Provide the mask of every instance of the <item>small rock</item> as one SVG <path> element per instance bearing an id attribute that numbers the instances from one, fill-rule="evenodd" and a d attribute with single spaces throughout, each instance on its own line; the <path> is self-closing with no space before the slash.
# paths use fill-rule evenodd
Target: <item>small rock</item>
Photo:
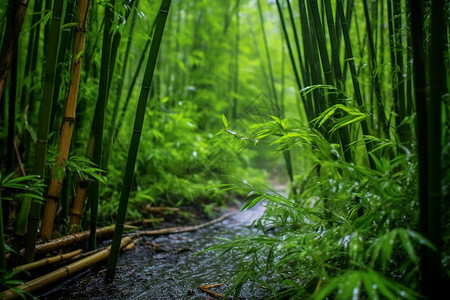
<path id="1" fill-rule="evenodd" d="M 187 293 L 189 295 L 194 295 L 195 294 L 194 290 L 190 289 L 189 289 Z"/>

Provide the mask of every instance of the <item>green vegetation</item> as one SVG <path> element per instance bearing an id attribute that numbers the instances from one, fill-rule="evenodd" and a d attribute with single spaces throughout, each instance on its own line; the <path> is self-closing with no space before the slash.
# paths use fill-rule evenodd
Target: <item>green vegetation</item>
<path id="1" fill-rule="evenodd" d="M 0 201 L 0 265 L 2 289 L 17 283 L 10 269 L 19 263 L 33 261 L 36 242 L 91 228 L 90 248 L 97 248 L 96 227 L 116 224 L 107 277 L 113 278 L 125 220 L 154 217 L 145 208 L 151 206 L 177 207 L 183 212 L 195 205 L 211 216 L 219 208 L 243 199 L 243 209 L 249 209 L 260 202 L 268 207 L 256 224 L 260 230 L 257 235 L 221 241 L 210 249 L 238 258 L 241 266 L 227 295 L 238 299 L 241 286 L 250 280 L 270 291 L 273 299 L 402 299 L 436 299 L 450 278 L 449 220 L 450 204 L 450 89 L 449 4 L 442 0 L 423 1 L 401 0 L 365 1 L 335 0 L 199 0 L 19 1 L 11 0 L 0 3 Z M 269 182 L 284 188 L 269 188 Z M 4 251 L 11 253 L 7 263 Z"/>

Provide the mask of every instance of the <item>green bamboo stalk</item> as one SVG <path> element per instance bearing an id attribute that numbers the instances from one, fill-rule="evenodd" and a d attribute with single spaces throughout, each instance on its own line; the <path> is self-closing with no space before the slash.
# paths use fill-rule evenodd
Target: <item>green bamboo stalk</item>
<path id="1" fill-rule="evenodd" d="M 347 22 L 344 13 L 343 9 L 342 0 L 337 0 L 336 8 L 341 20 L 341 24 L 345 45 L 346 52 L 349 59 L 347 59 L 352 77 L 352 81 L 354 89 L 354 96 L 357 103 L 360 108 L 364 107 L 363 106 L 363 102 L 358 80 L 358 74 L 356 68 L 355 63 L 353 59 L 353 53 L 349 36 L 349 32 L 347 26 Z M 370 135 L 368 125 L 366 120 L 361 123 L 362 134 L 367 136 Z M 373 160 L 370 155 L 368 155 L 369 163 L 371 168 L 374 169 L 376 168 Z M 367 152 L 370 153 L 372 146 L 370 142 L 366 143 Z"/>
<path id="2" fill-rule="evenodd" d="M 123 90 L 124 82 L 127 70 L 129 54 L 131 49 L 131 45 L 134 29 L 136 22 L 137 11 L 132 15 L 130 30 L 128 38 L 125 52 L 123 56 L 124 62 L 122 67 L 120 79 L 117 86 L 116 93 L 116 100 L 114 104 L 113 112 L 111 117 L 110 124 L 108 128 L 108 132 L 114 132 L 116 124 L 116 120 L 120 104 L 121 96 Z M 109 134 L 106 137 L 104 150 L 103 153 L 102 165 L 104 170 L 108 170 L 109 160 L 112 147 L 114 143 L 113 135 Z M 117 53 L 117 52 L 113 50 L 118 48 L 121 37 L 120 33 L 116 31 L 113 41 L 111 63 L 114 67 Z M 134 0 L 130 3 L 130 7 L 125 17 L 125 21 L 128 20 L 129 14 L 133 8 Z M 111 69 L 109 81 L 111 84 L 113 71 Z M 136 0 L 136 9 L 139 1 L 140 0 Z"/>
<path id="3" fill-rule="evenodd" d="M 140 71 L 142 65 L 148 48 L 150 46 L 151 40 L 152 39 L 148 39 L 145 46 L 138 63 L 136 68 L 135 73 L 130 83 L 130 86 L 123 106 L 119 117 L 118 118 L 118 122 L 113 135 L 113 140 L 116 140 L 122 126 L 126 111 L 127 111 L 128 105 L 132 95 L 134 87 L 137 81 Z"/>
<path id="4" fill-rule="evenodd" d="M 274 101 L 276 109 L 277 111 L 279 108 L 278 98 L 277 96 L 273 71 L 271 58 L 268 44 L 266 32 L 265 27 L 265 22 L 262 8 L 261 4 L 261 0 L 257 0 L 257 4 L 262 33 L 263 37 L 265 52 L 269 70 L 269 74 L 271 87 L 272 98 Z"/>
<path id="5" fill-rule="evenodd" d="M 282 9 L 279 0 L 276 0 L 276 3 L 279 15 L 282 28 L 288 49 L 289 56 L 291 61 L 291 65 L 293 69 L 295 78 L 296 80 L 298 90 L 302 90 L 303 84 L 301 81 L 294 55 L 285 23 Z M 304 100 L 306 99 L 302 97 L 303 103 L 304 108 L 306 112 L 306 115 L 311 115 L 312 111 L 309 104 Z M 299 53 L 299 61 L 301 61 L 301 58 L 300 51 L 298 51 Z M 299 47 L 298 43 L 296 47 Z M 295 24 L 292 25 L 295 27 Z M 296 37 L 296 31 L 294 34 L 295 34 Z M 295 41 L 298 42 L 298 40 Z"/>
<path id="6" fill-rule="evenodd" d="M 236 3 L 235 13 L 236 21 L 236 33 L 235 38 L 234 61 L 234 72 L 233 91 L 234 95 L 233 96 L 233 108 L 232 106 L 233 114 L 232 112 L 233 119 L 237 119 L 238 103 L 239 81 L 239 54 L 240 32 L 240 27 L 239 4 L 239 0 Z"/>
<path id="7" fill-rule="evenodd" d="M 418 162 L 418 192 L 420 211 L 420 217 L 419 224 L 421 232 L 425 235 L 428 231 L 428 208 L 427 204 L 428 186 L 428 142 L 427 121 L 428 115 L 427 111 L 426 76 L 426 58 L 425 54 L 424 41 L 425 40 L 423 22 L 424 22 L 423 3 L 411 0 L 409 0 L 408 5 L 411 22 L 411 38 L 414 63 L 413 64 L 414 98 L 417 113 L 415 130 L 418 142 L 417 146 Z M 424 253 L 424 248 L 422 252 L 421 266 L 420 270 L 422 274 L 421 287 L 424 291 L 429 284 L 427 279 L 429 278 L 427 257 Z"/>
<path id="8" fill-rule="evenodd" d="M 0 271 L 6 271 L 6 267 L 5 248 L 4 230 L 3 221 L 3 205 L 0 205 Z M 1 189 L 0 191 L 0 201 L 4 201 L 2 199 L 1 193 Z"/>
<path id="9" fill-rule="evenodd" d="M 422 275 L 428 278 L 422 277 L 423 293 L 431 299 L 438 299 L 444 292 L 443 284 L 441 258 L 442 244 L 442 205 L 442 190 L 441 186 L 442 174 L 441 156 L 442 142 L 442 127 L 441 117 L 442 99 L 444 95 L 448 93 L 446 82 L 446 71 L 444 52 L 446 49 L 446 31 L 447 29 L 445 25 L 448 20 L 445 10 L 446 4 L 446 0 L 436 0 L 431 2 L 431 13 L 430 40 L 428 54 L 428 80 L 430 88 L 429 93 L 427 126 L 428 132 L 427 146 L 428 162 L 428 176 L 427 205 L 427 228 L 426 237 L 436 246 L 437 252 L 426 248 L 425 257 L 425 263 L 421 265 L 424 269 Z"/>
<path id="10" fill-rule="evenodd" d="M 308 64 L 304 67 L 307 71 L 306 75 L 308 76 L 308 86 L 321 83 L 321 77 L 318 64 L 319 61 L 318 52 L 313 50 L 313 40 L 311 34 L 311 29 L 309 25 L 310 23 L 308 18 L 305 0 L 299 0 L 299 8 L 301 25 L 303 45 L 305 61 Z M 320 99 L 321 95 L 318 89 L 314 89 L 312 94 L 313 98 L 306 98 L 310 101 L 313 112 L 307 116 L 309 121 L 315 118 L 322 111 L 320 105 Z"/>
<path id="11" fill-rule="evenodd" d="M 338 42 L 336 34 L 336 30 L 334 26 L 333 14 L 330 0 L 326 0 L 324 1 L 329 34 L 332 53 L 333 68 L 336 80 L 336 85 L 339 90 L 343 91 L 345 90 L 344 81 L 341 69 L 339 51 Z M 338 130 L 338 133 L 341 141 L 343 153 L 345 158 L 347 162 L 352 162 L 352 156 L 350 148 L 348 146 L 350 143 L 349 133 L 347 127 L 343 127 Z M 344 101 L 341 99 L 334 99 L 338 97 L 332 94 L 330 98 L 332 102 L 339 100 Z"/>
<path id="12" fill-rule="evenodd" d="M 69 52 L 66 50 L 70 48 L 70 39 L 72 31 L 72 27 L 70 26 L 62 29 L 60 46 L 59 49 L 57 66 L 56 73 L 57 75 L 55 79 L 54 89 L 53 94 L 52 117 L 50 121 L 50 129 L 54 129 L 56 132 L 58 129 L 54 127 L 56 116 L 58 104 L 59 97 L 61 89 L 61 85 L 63 78 L 65 74 L 63 76 L 63 67 L 69 60 L 65 53 Z M 64 13 L 64 19 L 63 24 L 72 23 L 74 19 L 73 11 L 76 9 L 74 0 L 68 0 L 67 3 L 67 7 Z"/>
<path id="13" fill-rule="evenodd" d="M 259 63 L 264 80 L 264 82 L 267 87 L 271 86 L 269 80 L 265 66 L 265 64 L 261 53 L 259 47 L 258 42 L 256 38 L 256 34 L 254 31 L 254 26 L 251 19 L 249 19 L 251 35 L 253 44 L 253 47 L 255 51 L 255 53 L 259 60 Z M 271 92 L 270 88 L 269 89 L 269 95 Z"/>
<path id="14" fill-rule="evenodd" d="M 93 149 L 92 161 L 101 168 L 101 161 L 103 141 L 104 120 L 105 110 L 109 91 L 110 83 L 109 85 L 111 62 L 111 51 L 112 41 L 111 28 L 114 21 L 114 10 L 115 0 L 110 0 L 109 5 L 105 6 L 104 31 L 102 46 L 101 73 L 100 72 L 99 90 L 98 97 L 91 129 L 91 134 L 89 142 L 94 144 Z M 91 250 L 96 249 L 97 248 L 96 233 L 98 209 L 99 189 L 99 181 L 95 180 L 90 186 L 89 199 L 91 206 L 91 214 L 90 227 L 91 233 L 89 241 Z"/>
<path id="15" fill-rule="evenodd" d="M 36 71 L 37 64 L 37 60 L 38 48 L 36 45 L 39 41 L 40 29 L 40 21 L 39 23 L 40 16 L 39 12 L 41 11 L 42 7 L 42 0 L 36 0 L 34 4 L 33 13 L 31 23 L 32 28 L 31 28 L 29 37 L 27 55 L 26 61 L 25 65 L 24 78 L 28 78 L 30 75 L 34 76 Z M 22 88 L 23 92 L 21 99 L 20 110 L 23 111 L 26 105 L 30 102 L 29 99 L 33 99 L 32 96 L 28 90 L 29 88 L 29 84 L 23 84 Z"/>
<path id="16" fill-rule="evenodd" d="M 370 18 L 369 13 L 369 9 L 367 0 L 363 0 L 364 8 L 364 12 L 366 24 L 366 31 L 368 35 L 369 52 L 371 71 L 372 84 L 375 95 L 377 102 L 377 107 L 378 127 L 379 131 L 378 136 L 382 137 L 381 133 L 383 132 L 385 137 L 389 137 L 389 129 L 385 113 L 385 108 L 381 96 L 381 86 L 377 70 L 376 72 L 377 64 L 376 57 L 374 40 Z"/>
<path id="17" fill-rule="evenodd" d="M 140 138 L 143 125 L 149 92 L 156 64 L 159 49 L 166 21 L 170 6 L 171 0 L 163 0 L 158 14 L 156 27 L 148 59 L 138 103 L 131 142 L 130 143 L 126 168 L 124 173 L 123 186 L 120 199 L 116 223 L 110 255 L 108 261 L 108 265 L 106 274 L 106 278 L 111 280 L 114 278 L 120 247 L 120 243 L 124 226 L 126 215 L 129 196 L 131 189 L 131 183 L 133 179 Z"/>
<path id="18" fill-rule="evenodd" d="M 290 19 L 292 30 L 293 32 L 297 55 L 299 62 L 299 66 L 301 71 L 302 85 L 307 85 L 307 83 L 305 83 L 305 79 L 303 75 L 304 74 L 306 73 L 303 57 L 301 54 L 301 50 L 298 32 L 297 33 L 297 28 L 292 8 L 289 0 L 286 1 L 287 5 Z M 279 6 L 278 4 L 277 7 Z"/>
<path id="19" fill-rule="evenodd" d="M 35 160 L 34 173 L 42 178 L 45 178 L 45 162 L 46 158 L 50 118 L 50 114 L 52 109 L 53 86 L 55 78 L 55 74 L 60 35 L 61 18 L 63 7 L 63 1 L 59 1 L 55 0 L 50 28 L 49 45 L 47 55 L 47 60 L 45 70 L 45 78 L 41 104 L 39 114 L 39 126 L 37 134 L 37 140 Z M 30 262 L 34 260 L 35 247 L 37 236 L 37 231 L 39 223 L 41 211 L 41 204 L 37 202 L 32 201 L 29 214 L 24 213 L 24 216 L 28 215 L 28 220 L 25 244 L 25 262 Z M 23 203 L 29 203 L 32 199 L 25 199 Z M 30 204 L 24 204 L 26 208 Z"/>

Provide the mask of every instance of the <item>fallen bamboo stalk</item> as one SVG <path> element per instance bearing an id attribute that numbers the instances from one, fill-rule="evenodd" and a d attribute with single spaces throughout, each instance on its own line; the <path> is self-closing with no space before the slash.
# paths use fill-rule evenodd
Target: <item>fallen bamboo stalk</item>
<path id="1" fill-rule="evenodd" d="M 73 251 L 68 253 L 62 254 L 48 258 L 46 258 L 30 263 L 19 266 L 13 268 L 14 271 L 18 270 L 23 271 L 29 271 L 49 265 L 55 264 L 55 263 L 69 259 L 79 254 L 84 250 L 80 249 Z"/>
<path id="2" fill-rule="evenodd" d="M 25 292 L 30 293 L 42 288 L 64 278 L 81 271 L 106 259 L 109 255 L 111 246 L 110 246 L 88 257 L 84 258 L 69 265 L 63 267 L 45 275 L 32 280 L 28 282 L 11 289 L 5 291 L 0 294 L 0 299 L 8 300 L 9 299 L 15 299 L 21 296 L 17 292 L 19 289 Z M 132 237 L 124 237 L 121 241 L 120 248 L 122 248 L 132 241 Z"/>
<path id="3" fill-rule="evenodd" d="M 76 261 L 84 258 L 94 254 L 107 248 L 105 247 L 101 247 L 103 248 L 97 248 L 97 249 L 86 252 L 81 253 L 69 259 L 69 261 Z"/>
<path id="4" fill-rule="evenodd" d="M 70 234 L 35 246 L 35 255 L 38 255 L 50 252 L 51 251 L 66 247 L 79 243 L 88 239 L 90 235 L 90 230 L 81 232 Z M 111 225 L 106 227 L 100 228 L 96 230 L 96 234 L 98 239 L 104 238 L 113 234 L 115 226 Z M 134 227 L 125 225 L 125 229 L 137 229 Z M 21 257 L 25 253 L 23 248 L 20 252 Z M 9 257 L 7 254 L 7 260 Z"/>
<path id="5" fill-rule="evenodd" d="M 222 221 L 226 219 L 232 215 L 236 213 L 234 212 L 229 212 L 231 213 L 227 213 L 220 217 L 216 219 L 198 225 L 181 227 L 175 227 L 159 229 L 155 230 L 143 231 L 131 234 L 133 236 L 154 235 L 158 235 L 176 233 L 186 232 L 190 231 L 194 231 L 211 225 Z"/>
<path id="6" fill-rule="evenodd" d="M 151 225 L 156 224 L 165 220 L 162 218 L 156 218 L 154 219 L 142 219 L 138 220 L 130 221 L 125 222 L 125 225 L 138 226 L 147 226 L 151 224 Z"/>
<path id="7" fill-rule="evenodd" d="M 170 207 L 166 207 L 160 206 L 162 207 L 157 207 L 149 206 L 149 205 L 145 207 L 146 212 L 151 213 L 157 213 L 174 212 L 180 212 L 180 209 L 178 208 Z"/>

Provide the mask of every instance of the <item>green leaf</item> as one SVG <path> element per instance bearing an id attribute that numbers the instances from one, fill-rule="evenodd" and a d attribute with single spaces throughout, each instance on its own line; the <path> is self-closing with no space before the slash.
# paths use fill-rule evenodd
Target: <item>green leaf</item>
<path id="1" fill-rule="evenodd" d="M 229 129 L 229 126 L 226 118 L 224 114 L 222 114 L 222 120 L 224 125 L 227 130 Z"/>

